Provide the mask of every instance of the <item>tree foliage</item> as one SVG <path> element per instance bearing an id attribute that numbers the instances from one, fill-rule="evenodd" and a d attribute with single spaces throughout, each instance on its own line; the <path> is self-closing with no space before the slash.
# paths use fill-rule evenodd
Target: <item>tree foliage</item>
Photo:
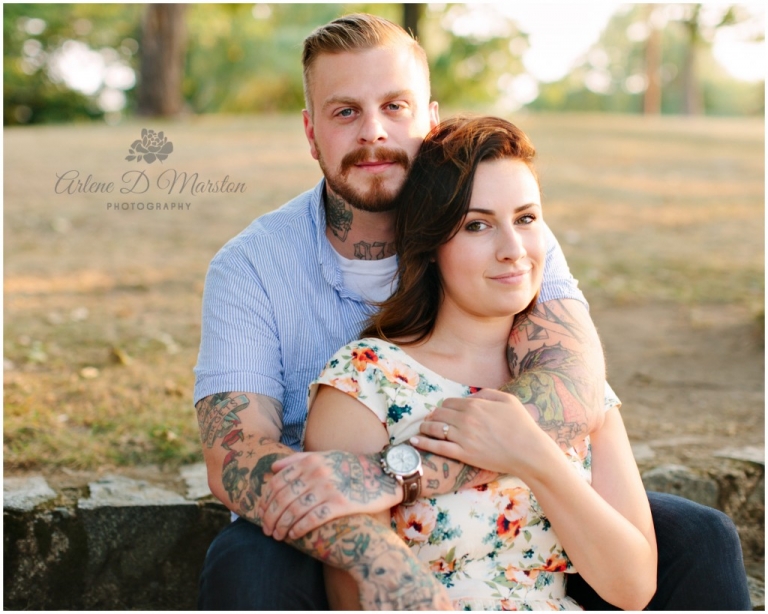
<path id="1" fill-rule="evenodd" d="M 565 78 L 557 82 L 542 85 L 539 98 L 529 106 L 535 109 L 641 113 L 648 84 L 647 67 L 648 45 L 653 42 L 653 28 L 659 29 L 661 50 L 658 79 L 661 90 L 660 111 L 666 114 L 690 114 L 699 112 L 716 115 L 764 114 L 764 83 L 754 84 L 735 80 L 713 59 L 712 46 L 716 31 L 748 19 L 748 15 L 736 6 L 658 5 L 649 14 L 648 5 L 630 5 L 613 16 L 600 39 Z"/>
<path id="2" fill-rule="evenodd" d="M 142 45 L 142 20 L 148 5 L 126 4 L 4 4 L 4 121 L 5 125 L 101 118 L 113 121 L 136 112 Z M 190 4 L 185 15 L 187 42 L 181 91 L 186 113 L 245 113 L 294 111 L 303 108 L 301 42 L 311 30 L 346 12 L 367 11 L 402 23 L 406 12 L 403 4 Z M 519 96 L 519 87 L 525 80 L 521 57 L 528 45 L 527 35 L 492 5 L 422 5 L 409 16 L 418 18 L 418 34 L 430 60 L 434 98 L 447 108 L 513 110 L 533 99 Z M 564 80 L 539 86 L 539 96 L 529 106 L 535 109 L 641 112 L 646 40 L 627 33 L 649 19 L 646 5 L 628 5 L 616 14 L 595 47 Z M 662 33 L 662 56 L 660 70 L 661 112 L 676 113 L 683 109 L 683 69 L 693 27 L 699 69 L 697 79 L 706 113 L 755 113 L 764 108 L 763 88 L 730 80 L 711 59 L 712 30 L 740 20 L 738 10 L 726 8 L 719 25 L 691 13 L 668 19 Z M 72 73 L 86 83 L 74 83 Z"/>

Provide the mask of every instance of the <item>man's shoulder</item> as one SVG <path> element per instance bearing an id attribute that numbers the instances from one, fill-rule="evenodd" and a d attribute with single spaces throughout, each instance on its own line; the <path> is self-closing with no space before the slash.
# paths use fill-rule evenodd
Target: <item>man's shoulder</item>
<path id="1" fill-rule="evenodd" d="M 303 193 L 276 209 L 262 215 L 255 219 L 242 231 L 226 243 L 217 254 L 214 260 L 228 257 L 236 253 L 253 255 L 288 248 L 290 244 L 294 245 L 298 242 L 314 241 L 314 237 L 317 232 L 317 220 L 316 209 L 320 207 L 317 187 Z"/>

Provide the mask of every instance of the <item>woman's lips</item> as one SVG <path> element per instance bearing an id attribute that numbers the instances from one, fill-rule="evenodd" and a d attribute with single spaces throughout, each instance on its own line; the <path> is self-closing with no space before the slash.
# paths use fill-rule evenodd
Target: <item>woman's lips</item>
<path id="1" fill-rule="evenodd" d="M 506 273 L 490 277 L 490 279 L 503 283 L 510 283 L 508 284 L 518 283 L 521 281 L 530 273 L 531 269 L 529 269 L 522 271 L 518 271 Z"/>

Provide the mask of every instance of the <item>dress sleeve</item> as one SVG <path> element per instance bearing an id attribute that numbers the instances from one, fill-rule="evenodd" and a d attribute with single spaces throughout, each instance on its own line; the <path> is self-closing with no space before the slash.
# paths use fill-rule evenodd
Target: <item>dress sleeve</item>
<path id="1" fill-rule="evenodd" d="M 320 384 L 333 387 L 355 398 L 372 411 L 382 423 L 386 423 L 389 404 L 387 396 L 382 388 L 382 369 L 380 363 L 380 350 L 376 345 L 366 340 L 360 340 L 345 346 L 336 352 L 316 379 L 309 385 L 308 406 L 310 410 Z"/>

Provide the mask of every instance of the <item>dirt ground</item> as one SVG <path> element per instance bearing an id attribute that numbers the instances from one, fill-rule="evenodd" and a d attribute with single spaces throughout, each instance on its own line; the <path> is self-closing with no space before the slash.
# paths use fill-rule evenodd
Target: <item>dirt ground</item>
<path id="1" fill-rule="evenodd" d="M 175 145 L 167 161 L 139 167 L 123 159 L 144 125 L 138 121 L 114 127 L 90 125 L 13 129 L 4 132 L 4 321 L 5 395 L 4 474 L 47 474 L 55 485 L 68 485 L 110 471 L 176 484 L 176 466 L 200 459 L 191 391 L 199 334 L 201 292 L 207 264 L 218 249 L 253 219 L 314 184 L 320 173 L 309 156 L 298 117 L 190 119 L 159 126 Z M 764 446 L 764 126 L 762 120 L 700 119 L 545 115 L 510 118 L 530 133 L 539 150 L 546 219 L 561 241 L 575 276 L 580 280 L 605 347 L 609 381 L 624 402 L 622 411 L 633 445 L 647 444 L 656 456 L 640 461 L 641 469 L 676 462 L 707 474 L 724 462 L 712 454 L 725 447 Z M 123 172 L 143 168 L 154 182 L 164 169 L 199 173 L 200 180 L 243 182 L 245 192 L 169 194 L 155 183 L 143 194 L 118 195 Z M 112 193 L 67 193 L 57 178 L 74 169 L 82 180 L 115 184 Z M 112 209 L 108 203 L 190 203 L 187 209 Z M 763 570 L 763 538 L 744 547 L 750 569 Z"/>

